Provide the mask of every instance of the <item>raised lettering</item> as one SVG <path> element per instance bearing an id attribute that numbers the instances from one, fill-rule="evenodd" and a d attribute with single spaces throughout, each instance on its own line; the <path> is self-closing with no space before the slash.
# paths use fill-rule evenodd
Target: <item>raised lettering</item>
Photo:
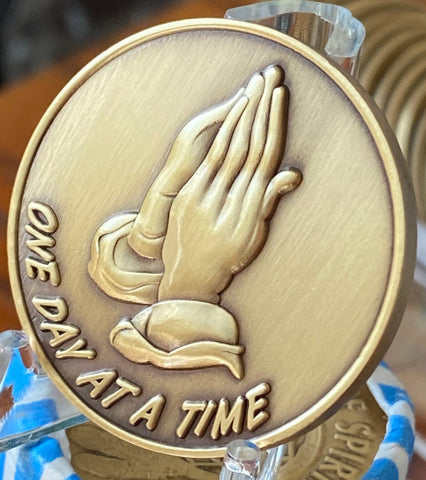
<path id="1" fill-rule="evenodd" d="M 61 279 L 58 265 L 56 261 L 53 261 L 46 264 L 32 257 L 27 257 L 25 260 L 27 274 L 29 278 L 34 279 L 38 277 L 41 281 L 45 282 L 49 281 L 55 286 L 60 286 Z"/>
<path id="2" fill-rule="evenodd" d="M 54 338 L 49 341 L 50 346 L 55 347 L 61 346 L 68 341 L 76 337 L 80 334 L 80 329 L 73 325 L 51 323 L 43 321 L 40 325 L 40 329 L 45 332 L 48 331 L 52 332 Z"/>
<path id="3" fill-rule="evenodd" d="M 134 425 L 138 425 L 142 420 L 146 420 L 146 428 L 151 431 L 155 429 L 157 425 L 166 401 L 165 396 L 158 394 L 147 402 L 129 418 L 130 424 Z"/>
<path id="4" fill-rule="evenodd" d="M 347 426 L 344 422 L 335 422 L 335 428 L 338 432 L 345 433 L 358 437 L 371 437 L 372 432 L 372 428 L 367 424 L 360 422 L 356 422 Z"/>
<path id="5" fill-rule="evenodd" d="M 127 395 L 131 394 L 136 397 L 140 395 L 142 391 L 141 387 L 122 377 L 120 377 L 116 380 L 116 384 L 120 388 L 101 401 L 101 405 L 105 408 L 109 408 L 119 401 L 121 399 Z"/>
<path id="6" fill-rule="evenodd" d="M 43 232 L 51 234 L 55 232 L 59 225 L 57 217 L 55 213 L 52 208 L 48 205 L 41 202 L 34 201 L 29 203 L 27 212 L 30 222 L 38 229 Z"/>
<path id="7" fill-rule="evenodd" d="M 204 401 L 199 402 L 195 401 L 184 401 L 182 405 L 182 410 L 187 412 L 183 420 L 176 430 L 176 434 L 177 434 L 179 438 L 184 438 L 188 434 L 189 430 L 193 423 L 198 413 L 204 411 L 208 403 Z"/>
<path id="8" fill-rule="evenodd" d="M 118 375 L 117 371 L 113 369 L 106 369 L 104 370 L 90 372 L 83 374 L 79 375 L 76 380 L 76 384 L 79 386 L 90 384 L 94 387 L 90 392 L 90 398 L 96 399 L 100 397 L 116 379 Z"/>
<path id="9" fill-rule="evenodd" d="M 40 314 L 47 319 L 53 322 L 63 322 L 67 318 L 68 314 L 68 307 L 66 301 L 61 297 L 56 297 L 34 296 L 32 302 L 35 307 Z"/>
<path id="10" fill-rule="evenodd" d="M 264 397 L 271 391 L 271 387 L 266 383 L 261 383 L 247 392 L 245 396 L 239 396 L 233 403 L 232 408 L 229 400 L 224 398 L 220 399 L 219 406 L 215 400 L 203 401 L 185 401 L 181 408 L 187 413 L 175 432 L 180 438 L 184 438 L 195 423 L 194 434 L 200 437 L 206 434 L 208 428 L 212 423 L 212 427 L 210 435 L 213 439 L 217 439 L 222 435 L 228 435 L 231 429 L 236 433 L 241 433 L 244 426 L 244 421 L 246 421 L 247 428 L 251 431 L 255 430 L 268 420 L 270 415 L 265 409 L 268 404 L 268 399 Z"/>
<path id="11" fill-rule="evenodd" d="M 349 435 L 340 433 L 336 433 L 334 436 L 335 439 L 344 442 L 348 449 L 352 451 L 357 453 L 362 454 L 368 453 L 370 446 L 370 440 L 366 439 L 357 438 Z"/>
<path id="12" fill-rule="evenodd" d="M 270 416 L 268 412 L 264 410 L 268 404 L 268 399 L 263 396 L 266 395 L 271 391 L 271 387 L 266 383 L 261 383 L 247 392 L 246 397 L 248 402 L 247 415 L 247 427 L 249 431 L 253 431 L 258 428 L 268 420 Z"/>
<path id="13" fill-rule="evenodd" d="M 217 409 L 217 404 L 214 400 L 210 400 L 207 404 L 197 425 L 194 430 L 194 432 L 198 437 L 202 437 L 206 432 L 207 428 L 211 421 L 213 416 Z"/>
<path id="14" fill-rule="evenodd" d="M 32 225 L 25 225 L 25 231 L 34 237 L 26 241 L 26 245 L 28 249 L 32 251 L 38 255 L 46 262 L 52 261 L 55 257 L 53 253 L 47 250 L 47 249 L 55 246 L 56 242 L 54 238 L 36 230 Z"/>
<path id="15" fill-rule="evenodd" d="M 96 351 L 90 348 L 86 349 L 87 341 L 84 339 L 78 339 L 73 345 L 66 349 L 60 349 L 55 352 L 55 357 L 58 359 L 75 358 L 93 360 L 96 356 Z"/>
<path id="16" fill-rule="evenodd" d="M 329 450 L 329 454 L 332 455 L 337 458 L 343 458 L 360 464 L 364 464 L 365 463 L 365 459 L 364 458 L 352 453 L 339 449 L 331 447 Z"/>
<path id="17" fill-rule="evenodd" d="M 245 400 L 243 396 L 238 396 L 231 409 L 229 400 L 222 398 L 219 403 L 216 415 L 213 424 L 211 434 L 212 439 L 217 440 L 221 435 L 224 436 L 228 435 L 231 430 L 238 434 L 242 432 L 244 421 L 244 414 Z"/>
<path id="18" fill-rule="evenodd" d="M 55 246 L 55 239 L 49 236 L 57 230 L 58 226 L 58 220 L 52 208 L 47 205 L 40 202 L 31 202 L 28 207 L 28 217 L 31 223 L 25 226 L 25 230 L 33 237 L 26 241 L 28 249 L 38 255 L 41 260 L 30 256 L 25 259 L 27 275 L 32 279 L 38 278 L 43 282 L 49 281 L 55 286 L 59 286 L 61 279 L 58 265 L 55 260 L 55 256 L 47 249 Z"/>

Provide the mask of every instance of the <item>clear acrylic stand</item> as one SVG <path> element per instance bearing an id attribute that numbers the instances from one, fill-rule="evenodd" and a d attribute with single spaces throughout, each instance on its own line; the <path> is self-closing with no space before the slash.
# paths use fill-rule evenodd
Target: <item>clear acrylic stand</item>
<path id="1" fill-rule="evenodd" d="M 53 385 L 38 363 L 29 345 L 28 338 L 21 331 L 8 331 L 0 334 L 0 452 L 34 441 L 46 435 L 87 421 L 86 417 L 67 401 Z M 365 36 L 365 30 L 362 24 L 352 16 L 349 10 L 340 6 L 300 0 L 275 0 L 232 9 L 226 12 L 225 18 L 256 23 L 276 29 L 301 41 L 338 64 L 352 75 L 356 76 L 359 63 L 360 49 Z M 263 453 L 250 441 L 234 441 L 228 446 L 219 480 L 275 480 L 286 446 L 282 445 Z M 426 289 L 426 242 L 419 241 L 416 281 Z M 426 238 L 426 227 L 419 224 L 419 238 Z"/>
<path id="2" fill-rule="evenodd" d="M 78 424 L 87 421 L 86 417 L 79 412 L 72 404 L 68 402 L 52 383 L 49 378 L 40 366 L 29 344 L 27 335 L 20 331 L 11 330 L 0 333 L 0 453 L 35 440 L 49 434 Z"/>
<path id="3" fill-rule="evenodd" d="M 359 63 L 360 50 L 365 37 L 365 29 L 362 23 L 353 17 L 349 10 L 341 6 L 311 1 L 295 0 L 274 0 L 230 9 L 225 13 L 225 18 L 254 23 L 270 27 L 299 40 L 310 47 L 337 63 L 352 75 L 356 76 Z"/>
<path id="4" fill-rule="evenodd" d="M 17 330 L 0 333 L 0 392 L 4 392 L 0 417 L 0 452 L 10 449 L 42 437 L 48 434 L 83 422 L 87 420 L 78 410 L 66 401 L 56 389 L 38 364 L 25 335 Z M 336 62 L 354 76 L 357 70 L 360 48 L 365 36 L 364 26 L 352 16 L 349 10 L 339 6 L 315 2 L 292 0 L 266 2 L 228 10 L 225 17 L 231 19 L 253 22 L 274 28 L 298 39 Z M 251 442 L 243 441 L 236 441 L 229 444 L 220 477 L 221 480 L 274 479 L 281 461 L 285 446 L 280 446 L 263 453 Z M 26 396 L 31 391 L 31 402 Z"/>
<path id="5" fill-rule="evenodd" d="M 361 47 L 365 37 L 365 29 L 362 23 L 352 16 L 351 12 L 347 9 L 337 5 L 301 0 L 274 0 L 230 9 L 225 13 L 225 18 L 235 20 L 251 22 L 273 28 L 302 42 L 338 64 L 349 73 L 356 77 L 358 70 Z M 240 442 L 236 441 L 229 444 L 223 463 L 220 480 L 275 480 L 281 461 L 286 446 L 281 446 L 268 450 L 266 459 L 261 466 L 261 453 L 251 442 Z M 259 468 L 259 473 L 252 466 L 256 451 Z"/>

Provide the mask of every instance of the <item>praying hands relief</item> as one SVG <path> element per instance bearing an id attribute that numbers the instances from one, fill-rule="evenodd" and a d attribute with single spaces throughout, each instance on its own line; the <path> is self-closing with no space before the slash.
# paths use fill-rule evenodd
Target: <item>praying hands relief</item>
<path id="1" fill-rule="evenodd" d="M 259 254 L 267 240 L 269 223 L 282 196 L 298 187 L 302 179 L 301 173 L 293 167 L 279 171 L 285 148 L 289 96 L 281 66 L 272 66 L 253 76 L 232 98 L 196 116 L 178 134 L 163 167 L 146 194 L 138 213 L 120 213 L 109 219 L 99 228 L 93 239 L 89 267 L 90 276 L 106 294 L 118 300 L 149 305 L 134 317 L 120 320 L 110 333 L 110 344 L 130 361 L 141 364 L 151 364 L 164 369 L 188 369 L 225 366 L 240 380 L 244 375 L 242 356 L 245 347 L 240 344 L 238 323 L 232 314 L 220 306 L 220 294 L 229 286 L 234 276 L 250 265 Z M 139 257 L 141 267 L 137 272 L 124 267 L 123 257 L 130 253 Z"/>

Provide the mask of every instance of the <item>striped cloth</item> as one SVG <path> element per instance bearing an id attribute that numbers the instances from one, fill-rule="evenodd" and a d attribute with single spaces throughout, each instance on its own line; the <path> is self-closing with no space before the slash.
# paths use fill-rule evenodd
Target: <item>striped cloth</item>
<path id="1" fill-rule="evenodd" d="M 384 361 L 379 366 L 367 382 L 372 393 L 380 406 L 388 417 L 386 433 L 373 462 L 368 472 L 363 476 L 362 480 L 406 480 L 409 464 L 414 450 L 415 432 L 415 423 L 412 403 L 407 393 L 388 367 Z"/>
<path id="2" fill-rule="evenodd" d="M 414 444 L 414 418 L 412 404 L 407 394 L 385 363 L 382 362 L 369 380 L 368 385 L 375 398 L 388 417 L 386 434 L 371 467 L 361 480 L 405 480 Z M 0 439 L 11 434 L 35 429 L 60 418 L 63 413 L 63 398 L 47 377 L 35 377 L 26 369 L 17 353 L 12 360 L 0 387 L 0 391 L 13 385 L 14 396 L 16 405 L 0 424 Z M 70 463 L 70 454 L 65 433 L 62 431 L 57 433 L 9 450 L 0 454 L 0 480 L 79 480 Z"/>
<path id="3" fill-rule="evenodd" d="M 9 395 L 13 400 L 14 406 L 0 421 L 0 440 L 12 435 L 30 431 L 46 425 L 68 416 L 74 409 L 53 385 L 47 376 L 35 376 L 31 369 L 26 367 L 17 348 L 12 354 L 8 365 L 0 384 L 0 391 L 5 399 Z M 0 454 L 0 479 L 5 480 L 80 480 L 70 465 L 70 453 L 65 432 L 61 431 L 6 451 Z"/>

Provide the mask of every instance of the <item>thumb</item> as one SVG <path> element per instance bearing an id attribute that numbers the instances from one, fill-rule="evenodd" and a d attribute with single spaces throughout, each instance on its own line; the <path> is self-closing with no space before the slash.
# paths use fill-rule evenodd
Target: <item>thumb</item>
<path id="1" fill-rule="evenodd" d="M 274 213 L 279 200 L 282 196 L 296 189 L 300 184 L 302 180 L 302 173 L 297 168 L 291 167 L 280 172 L 272 178 L 267 187 L 264 197 L 262 208 L 262 215 L 265 220 L 269 220 Z"/>

